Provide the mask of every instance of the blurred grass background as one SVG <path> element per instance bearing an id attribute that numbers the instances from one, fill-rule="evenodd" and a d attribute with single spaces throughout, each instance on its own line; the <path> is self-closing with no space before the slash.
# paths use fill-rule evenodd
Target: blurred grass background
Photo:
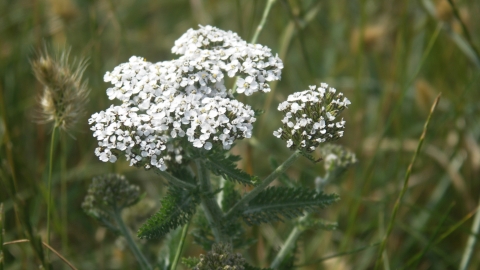
<path id="1" fill-rule="evenodd" d="M 480 2 L 473 0 L 454 1 L 458 17 L 448 0 L 395 1 L 391 0 L 323 1 L 277 0 L 257 41 L 279 53 L 285 65 L 282 78 L 269 94 L 258 94 L 240 99 L 266 112 L 257 120 L 253 139 L 239 143 L 233 151 L 245 157 L 240 166 L 262 178 L 270 172 L 269 157 L 282 161 L 289 155 L 284 143 L 271 135 L 281 122 L 275 107 L 289 95 L 324 81 L 341 91 L 353 102 L 344 113 L 347 123 L 345 135 L 340 142 L 354 151 L 360 162 L 342 178 L 328 185 L 327 191 L 338 193 L 343 200 L 321 214 L 325 218 L 339 223 L 337 231 L 309 230 L 301 236 L 296 257 L 297 269 L 372 269 L 375 263 L 379 242 L 383 236 L 431 105 L 437 94 L 442 93 L 442 98 L 432 118 L 423 149 L 414 165 L 408 189 L 386 247 L 384 269 L 458 269 L 469 237 L 479 237 L 472 230 L 473 217 L 478 206 L 480 162 L 480 59 L 476 48 L 480 48 Z M 88 116 L 109 106 L 103 75 L 133 55 L 142 56 L 152 62 L 173 59 L 170 49 L 177 38 L 188 29 L 207 24 L 236 32 L 245 40 L 250 40 L 260 20 L 267 1 L 253 0 L 222 1 L 70 0 L 1 0 L 0 5 L 0 150 L 2 184 L 0 198 L 5 207 L 5 242 L 23 238 L 24 227 L 19 229 L 5 183 L 16 177 L 18 193 L 35 229 L 45 236 L 46 212 L 45 200 L 50 126 L 35 124 L 38 96 L 42 88 L 35 79 L 29 62 L 44 42 L 55 48 L 72 48 L 71 57 L 87 57 L 90 64 L 85 72 L 91 91 L 86 115 L 71 135 L 63 134 L 63 148 L 57 144 L 55 156 L 67 155 L 65 164 L 57 157 L 54 166 L 54 195 L 55 203 L 52 245 L 79 269 L 135 269 L 137 264 L 125 244 L 85 215 L 80 206 L 92 176 L 113 171 L 123 173 L 146 192 L 146 199 L 125 214 L 134 230 L 159 206 L 158 202 L 166 184 L 155 174 L 131 167 L 124 161 L 112 165 L 100 162 L 94 155 L 95 141 L 87 125 Z M 292 228 L 289 222 L 250 228 L 247 233 L 258 239 L 257 243 L 244 253 L 249 261 L 259 266 L 268 266 Z M 5 246 L 4 255 L 7 269 L 35 269 L 38 264 L 28 243 Z M 321 167 L 303 159 L 289 170 L 290 175 L 311 186 L 314 178 L 323 173 Z M 60 209 L 60 178 L 67 180 L 67 209 Z M 188 236 L 184 256 L 196 256 L 203 251 Z M 163 241 L 144 242 L 153 261 Z M 469 269 L 480 269 L 480 250 L 475 248 Z M 67 269 L 55 255 L 51 255 L 55 269 Z M 62 223 L 62 214 L 67 216 L 67 228 Z M 343 256 L 322 260 L 334 254 Z"/>

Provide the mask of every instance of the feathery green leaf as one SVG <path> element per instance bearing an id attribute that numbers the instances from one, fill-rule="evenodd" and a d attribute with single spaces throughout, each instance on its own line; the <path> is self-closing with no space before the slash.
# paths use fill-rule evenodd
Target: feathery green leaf
<path id="1" fill-rule="evenodd" d="M 303 215 L 304 211 L 310 212 L 315 210 L 317 208 L 324 208 L 339 200 L 338 194 L 326 194 L 322 192 L 318 193 L 314 189 L 302 188 L 274 187 L 270 187 L 263 191 L 249 203 L 247 208 L 243 210 L 242 216 L 245 222 L 249 225 L 256 225 L 262 223 L 274 222 L 283 220 L 282 218 L 292 219 Z"/>
<path id="2" fill-rule="evenodd" d="M 140 228 L 137 234 L 139 238 L 155 239 L 163 236 L 172 230 L 187 223 L 195 213 L 196 207 L 199 202 L 198 196 L 182 189 L 170 186 L 168 193 L 161 201 L 161 206 L 160 210 L 146 221 Z"/>
<path id="3" fill-rule="evenodd" d="M 224 177 L 227 180 L 236 182 L 242 184 L 255 185 L 255 183 L 259 181 L 258 177 L 249 175 L 249 174 L 237 168 L 236 162 L 240 160 L 239 156 L 232 155 L 226 156 L 224 151 L 215 151 L 208 155 L 206 163 L 208 167 L 215 175 Z"/>

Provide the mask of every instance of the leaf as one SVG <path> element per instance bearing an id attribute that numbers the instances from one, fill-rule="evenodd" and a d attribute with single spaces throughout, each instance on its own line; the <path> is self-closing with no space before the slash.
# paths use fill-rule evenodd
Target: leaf
<path id="1" fill-rule="evenodd" d="M 255 185 L 260 179 L 256 176 L 252 176 L 245 172 L 237 168 L 236 162 L 238 162 L 241 158 L 238 156 L 232 155 L 226 156 L 224 151 L 215 151 L 207 156 L 206 164 L 212 173 L 213 172 L 215 175 L 224 177 L 227 180 L 236 182 L 242 184 Z"/>
<path id="2" fill-rule="evenodd" d="M 318 193 L 314 189 L 302 188 L 274 187 L 270 187 L 260 193 L 253 199 L 243 211 L 242 215 L 245 222 L 249 225 L 257 225 L 261 223 L 266 223 L 279 221 L 283 221 L 283 218 L 292 219 L 303 215 L 303 211 L 311 212 L 319 208 L 324 208 L 339 200 L 338 194 L 326 194 L 322 192 Z"/>
<path id="3" fill-rule="evenodd" d="M 182 189 L 171 186 L 166 196 L 161 201 L 161 207 L 159 211 L 146 221 L 140 228 L 137 234 L 139 238 L 154 239 L 159 238 L 167 234 L 169 231 L 174 229 L 187 223 L 195 213 L 197 204 L 199 203 L 199 199 L 197 195 L 188 192 Z"/>

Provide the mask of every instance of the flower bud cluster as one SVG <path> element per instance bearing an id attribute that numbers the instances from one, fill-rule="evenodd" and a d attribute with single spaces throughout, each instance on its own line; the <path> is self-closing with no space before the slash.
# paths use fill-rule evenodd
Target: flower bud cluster
<path id="1" fill-rule="evenodd" d="M 171 52 L 181 55 L 178 59 L 155 63 L 151 63 L 140 57 L 131 57 L 129 62 L 121 64 L 105 74 L 104 81 L 113 83 L 113 87 L 107 89 L 108 98 L 120 100 L 122 104 L 94 114 L 88 121 L 98 141 L 98 147 L 95 152 L 103 162 L 115 162 L 119 152 L 124 152 L 131 165 L 145 164 L 146 169 L 153 166 L 163 170 L 167 169 L 169 161 L 174 160 L 179 163 L 183 159 L 177 141 L 186 140 L 194 147 L 210 150 L 215 144 L 229 150 L 236 139 L 251 138 L 253 124 L 256 119 L 251 107 L 231 98 L 224 83 L 225 74 L 230 77 L 240 76 L 237 92 L 250 95 L 258 91 L 269 92 L 268 82 L 279 79 L 283 65 L 278 57 L 272 55 L 269 48 L 259 45 L 248 44 L 234 33 L 224 31 L 208 25 L 197 30 L 189 29 L 175 44 Z"/>
<path id="2" fill-rule="evenodd" d="M 289 95 L 287 100 L 278 105 L 278 111 L 284 112 L 285 117 L 281 120 L 284 126 L 273 132 L 273 135 L 286 141 L 289 149 L 300 149 L 309 152 L 314 151 L 319 144 L 335 140 L 343 136 L 345 122 L 343 118 L 339 120 L 337 117 L 351 102 L 334 88 L 328 87 L 328 84 L 322 83 L 320 87 L 310 86 L 310 90 L 299 92 Z"/>
<path id="3" fill-rule="evenodd" d="M 108 174 L 93 178 L 93 182 L 89 187 L 87 194 L 81 207 L 87 212 L 103 216 L 107 215 L 113 211 L 119 211 L 136 203 L 139 199 L 140 195 L 140 191 L 139 187 L 135 185 L 131 185 L 123 175 L 113 174 Z"/>
<path id="4" fill-rule="evenodd" d="M 197 270 L 210 270 L 214 269 L 229 270 L 241 270 L 245 269 L 246 260 L 238 253 L 234 253 L 230 250 L 232 249 L 231 245 L 219 243 L 213 245 L 212 250 L 205 255 L 200 255 L 200 262 L 192 269 Z"/>
<path id="5" fill-rule="evenodd" d="M 324 162 L 324 166 L 326 171 L 331 171 L 337 169 L 344 169 L 356 163 L 357 159 L 355 153 L 340 145 L 332 144 L 325 144 L 320 147 L 320 153 L 322 157 Z"/>

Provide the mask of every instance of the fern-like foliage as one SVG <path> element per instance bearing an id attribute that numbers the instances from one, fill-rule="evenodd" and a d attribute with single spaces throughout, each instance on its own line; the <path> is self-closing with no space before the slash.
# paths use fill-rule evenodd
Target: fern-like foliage
<path id="1" fill-rule="evenodd" d="M 261 223 L 266 223 L 279 221 L 283 221 L 283 218 L 292 219 L 303 215 L 304 211 L 310 212 L 320 208 L 324 208 L 339 200 L 338 194 L 326 194 L 322 192 L 318 193 L 314 189 L 302 188 L 274 187 L 270 187 L 263 191 L 251 201 L 246 209 L 244 209 L 242 215 L 245 222 L 249 225 L 257 225 Z"/>
<path id="2" fill-rule="evenodd" d="M 168 193 L 161 201 L 161 207 L 159 211 L 146 221 L 140 228 L 137 234 L 139 238 L 153 239 L 160 238 L 172 230 L 187 223 L 195 213 L 199 200 L 198 195 L 190 193 L 182 189 L 170 186 Z"/>
<path id="3" fill-rule="evenodd" d="M 236 182 L 241 184 L 248 185 L 255 185 L 259 180 L 257 176 L 252 176 L 245 172 L 237 168 L 236 164 L 241 158 L 238 156 L 232 155 L 226 156 L 225 151 L 212 151 L 212 153 L 207 156 L 206 163 L 211 172 L 218 176 L 222 176 L 227 180 Z"/>

